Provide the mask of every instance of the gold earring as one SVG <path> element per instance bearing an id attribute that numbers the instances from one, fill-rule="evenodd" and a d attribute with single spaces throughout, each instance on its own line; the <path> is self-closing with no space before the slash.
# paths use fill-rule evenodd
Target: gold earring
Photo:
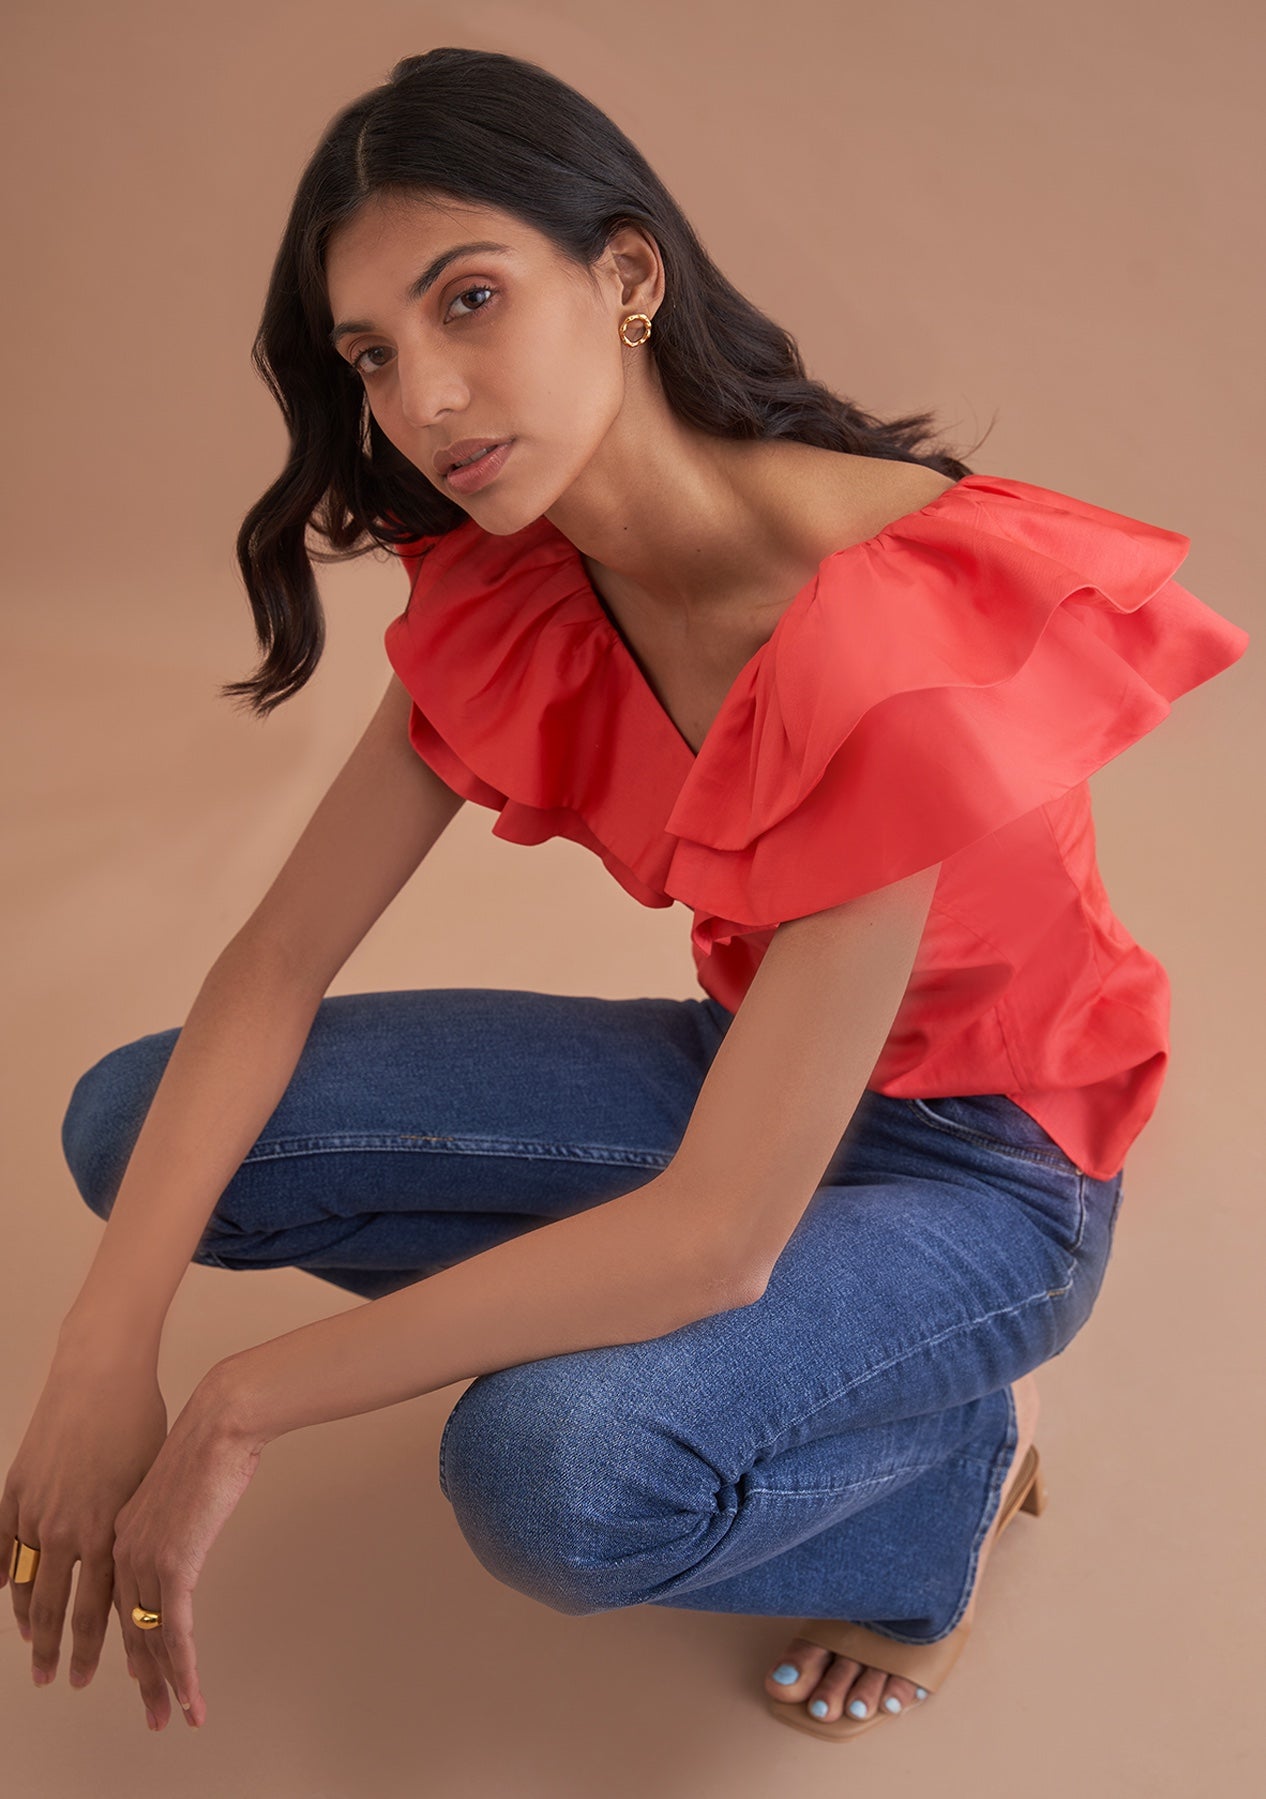
<path id="1" fill-rule="evenodd" d="M 652 318 L 644 313 L 629 314 L 622 320 L 619 328 L 622 341 L 630 347 L 637 347 L 647 342 L 651 334 L 652 326 Z M 639 338 L 631 340 L 625 334 L 625 326 L 640 320 L 645 322 L 645 331 Z"/>

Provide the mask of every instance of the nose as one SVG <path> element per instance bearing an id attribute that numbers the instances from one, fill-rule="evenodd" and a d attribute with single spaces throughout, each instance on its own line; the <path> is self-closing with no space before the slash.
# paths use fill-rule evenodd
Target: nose
<path id="1" fill-rule="evenodd" d="M 423 437 L 440 429 L 446 438 L 457 434 L 450 428 L 451 415 L 463 413 L 469 402 L 469 394 L 465 384 L 455 370 L 439 368 L 433 359 L 412 358 L 402 352 L 397 363 L 398 394 L 403 422 Z"/>

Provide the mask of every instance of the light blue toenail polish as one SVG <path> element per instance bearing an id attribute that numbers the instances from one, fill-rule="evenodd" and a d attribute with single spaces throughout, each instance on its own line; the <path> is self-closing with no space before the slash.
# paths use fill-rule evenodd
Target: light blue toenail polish
<path id="1" fill-rule="evenodd" d="M 789 1663 L 783 1663 L 773 1671 L 772 1678 L 781 1684 L 787 1685 L 795 1683 L 799 1677 L 799 1669 Z"/>
<path id="2" fill-rule="evenodd" d="M 861 1718 L 867 1716 L 867 1708 L 865 1702 L 858 1699 L 851 1702 L 848 1707 L 850 1714 L 855 1717 Z"/>
<path id="3" fill-rule="evenodd" d="M 927 1690 L 921 1687 L 916 1687 L 916 1697 L 921 1701 L 925 1699 L 928 1695 Z"/>
<path id="4" fill-rule="evenodd" d="M 896 1713 L 902 1710 L 901 1702 L 893 1695 L 889 1695 L 883 1702 L 885 1708 L 891 1713 Z"/>
<path id="5" fill-rule="evenodd" d="M 824 1700 L 818 1698 L 809 1705 L 808 1710 L 816 1717 L 820 1719 L 825 1717 L 829 1709 L 828 1703 Z"/>

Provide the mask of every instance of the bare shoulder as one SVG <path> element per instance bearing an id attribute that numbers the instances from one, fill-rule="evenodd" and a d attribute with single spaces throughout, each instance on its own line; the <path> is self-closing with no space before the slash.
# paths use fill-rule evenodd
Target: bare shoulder
<path id="1" fill-rule="evenodd" d="M 878 458 L 823 452 L 834 466 L 822 468 L 822 511 L 820 515 L 825 540 L 839 547 L 864 541 L 910 513 L 918 511 L 956 483 L 955 478 L 921 464 Z"/>
<path id="2" fill-rule="evenodd" d="M 956 483 L 955 479 L 923 464 L 833 451 L 783 440 L 766 444 L 764 473 L 774 510 L 789 522 L 810 563 L 816 563 L 832 552 L 865 541 L 901 518 L 920 510 Z"/>
<path id="3" fill-rule="evenodd" d="M 863 497 L 869 492 L 880 506 L 900 505 L 907 510 L 925 504 L 941 492 L 956 484 L 956 478 L 922 464 L 881 458 L 848 456 L 842 459 L 851 465 L 849 476 L 858 494 Z"/>

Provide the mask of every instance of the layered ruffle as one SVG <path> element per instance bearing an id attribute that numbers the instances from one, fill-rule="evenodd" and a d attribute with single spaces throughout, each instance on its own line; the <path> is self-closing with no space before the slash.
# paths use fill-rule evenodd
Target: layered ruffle
<path id="1" fill-rule="evenodd" d="M 1077 785 L 1161 722 L 1175 700 L 1242 656 L 1249 636 L 1172 579 L 1190 549 L 1187 536 L 1020 480 L 970 474 L 919 511 L 828 557 L 736 679 L 696 757 L 662 707 L 593 590 L 578 550 L 546 519 L 499 538 L 471 522 L 404 551 L 415 577 L 408 607 L 386 630 L 387 655 L 415 701 L 409 732 L 416 749 L 458 793 L 500 812 L 493 834 L 525 844 L 564 835 L 595 851 L 628 891 L 648 906 L 681 901 L 693 910 L 696 951 L 849 900 L 949 858 Z"/>
<path id="2" fill-rule="evenodd" d="M 644 905 L 664 907 L 674 902 L 662 889 L 673 845 L 664 830 L 664 797 L 676 797 L 691 752 L 674 730 L 647 729 L 642 677 L 594 595 L 578 551 L 544 517 L 520 532 L 498 538 L 469 521 L 439 538 L 419 540 L 402 554 L 412 578 L 409 604 L 385 629 L 388 659 L 413 698 L 408 734 L 419 754 L 462 797 L 499 811 L 492 834 L 524 845 L 564 836 L 597 853 L 621 885 Z"/>

